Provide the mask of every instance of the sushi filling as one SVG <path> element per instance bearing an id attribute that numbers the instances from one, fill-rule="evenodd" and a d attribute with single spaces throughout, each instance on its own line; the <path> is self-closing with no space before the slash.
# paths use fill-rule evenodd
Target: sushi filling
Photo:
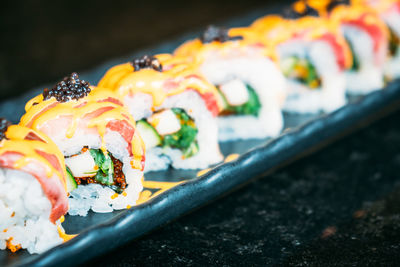
<path id="1" fill-rule="evenodd" d="M 172 108 L 159 111 L 155 113 L 150 117 L 146 119 L 143 119 L 137 122 L 137 128 L 143 139 L 147 149 L 155 147 L 170 148 L 180 149 L 183 158 L 189 158 L 195 155 L 199 152 L 199 148 L 197 138 L 198 129 L 193 119 L 181 108 Z"/>
<path id="2" fill-rule="evenodd" d="M 396 55 L 398 52 L 400 44 L 400 38 L 394 33 L 392 29 L 389 28 L 390 32 L 389 50 L 389 55 L 392 57 L 396 56 Z"/>
<path id="3" fill-rule="evenodd" d="M 283 73 L 287 78 L 295 80 L 305 85 L 311 89 L 316 89 L 321 87 L 321 80 L 313 64 L 306 58 L 301 58 L 294 56 L 283 59 L 280 66 Z"/>
<path id="4" fill-rule="evenodd" d="M 65 158 L 67 168 L 68 180 L 67 182 L 69 191 L 76 189 L 77 185 L 85 185 L 95 183 L 109 187 L 117 193 L 122 193 L 127 186 L 125 176 L 122 170 L 123 165 L 121 161 L 115 158 L 109 153 L 105 153 L 99 149 L 89 149 L 85 146 L 79 154 Z"/>
<path id="5" fill-rule="evenodd" d="M 350 49 L 352 57 L 353 60 L 352 65 L 350 69 L 352 71 L 358 71 L 360 68 L 360 62 L 355 52 L 354 46 L 352 42 L 346 38 L 346 41 Z"/>
<path id="6" fill-rule="evenodd" d="M 261 107 L 261 103 L 257 94 L 255 90 L 248 84 L 246 84 L 239 80 L 235 79 L 224 84 L 217 86 L 217 88 L 220 94 L 224 104 L 223 110 L 220 114 L 220 116 L 237 115 L 248 115 L 258 117 Z"/>

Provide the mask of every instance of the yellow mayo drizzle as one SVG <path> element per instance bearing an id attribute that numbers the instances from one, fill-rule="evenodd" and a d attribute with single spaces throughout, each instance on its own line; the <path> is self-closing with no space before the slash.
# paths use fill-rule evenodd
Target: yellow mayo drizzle
<path id="1" fill-rule="evenodd" d="M 62 238 L 64 242 L 66 242 L 77 236 L 77 234 L 72 235 L 66 234 L 64 228 L 59 225 L 57 225 L 57 229 L 60 237 Z M 65 220 L 65 216 L 61 216 L 59 220 L 59 224 L 62 224 Z"/>
<path id="2" fill-rule="evenodd" d="M 352 56 L 351 51 L 342 35 L 341 35 L 338 21 L 332 20 L 325 17 L 319 17 L 307 16 L 294 20 L 288 19 L 275 15 L 269 15 L 256 20 L 251 27 L 261 33 L 266 42 L 269 42 L 271 46 L 275 47 L 301 34 L 302 39 L 311 41 L 319 38 L 326 34 L 333 34 L 337 43 L 344 49 L 345 65 L 346 67 L 350 67 L 352 63 Z"/>
<path id="3" fill-rule="evenodd" d="M 199 177 L 207 173 L 211 170 L 213 169 L 211 168 L 207 168 L 202 170 L 198 172 L 197 173 L 197 177 Z"/>
<path id="4" fill-rule="evenodd" d="M 15 125 L 11 125 L 7 130 L 5 134 L 7 139 L 3 139 L 0 143 L 0 156 L 6 153 L 17 153 L 22 155 L 21 159 L 16 161 L 13 166 L 14 169 L 21 169 L 31 163 L 35 163 L 40 162 L 42 167 L 44 167 L 47 178 L 51 178 L 55 173 L 66 189 L 65 173 L 61 173 L 51 165 L 47 159 L 38 154 L 38 150 L 47 154 L 54 155 L 57 159 L 61 169 L 64 171 L 63 165 L 65 165 L 63 156 L 55 144 L 48 137 L 43 134 L 23 126 Z M 33 133 L 45 142 L 34 140 L 23 140 L 31 133 Z"/>
<path id="5" fill-rule="evenodd" d="M 77 236 L 77 234 L 69 235 L 71 234 L 66 234 L 65 231 L 62 227 L 58 226 L 57 227 L 57 228 L 59 235 L 63 240 L 65 242 L 66 242 L 72 239 Z"/>
<path id="6" fill-rule="evenodd" d="M 222 101 L 215 86 L 211 84 L 197 71 L 197 67 L 183 58 L 170 55 L 171 54 L 160 54 L 155 56 L 163 66 L 163 71 L 161 72 L 151 69 L 142 69 L 135 72 L 133 66 L 129 63 L 118 65 L 111 68 L 99 82 L 99 86 L 109 88 L 118 94 L 119 98 L 123 101 L 125 96 L 137 93 L 143 93 L 151 95 L 153 99 L 153 105 L 156 107 L 162 105 L 166 98 L 173 95 L 179 94 L 189 89 L 195 90 L 201 94 L 212 93 L 218 102 L 219 108 L 222 109 Z M 171 88 L 168 88 L 168 83 L 171 83 Z M 197 77 L 189 77 L 194 74 Z"/>
<path id="7" fill-rule="evenodd" d="M 143 181 L 143 186 L 144 188 L 153 189 L 158 189 L 160 190 L 154 193 L 153 193 L 149 190 L 143 190 L 140 195 L 138 201 L 137 199 L 136 205 L 139 205 L 144 203 L 166 191 L 186 181 L 174 182 L 168 182 L 148 181 Z"/>
<path id="8" fill-rule="evenodd" d="M 259 32 L 261 38 L 265 38 L 264 40 L 269 43 L 274 45 L 282 42 L 291 38 L 292 34 L 289 30 L 290 28 L 290 22 L 281 17 L 277 15 L 268 15 L 254 21 L 251 26 L 254 30 Z"/>
<path id="9" fill-rule="evenodd" d="M 371 7 L 380 13 L 387 11 L 393 7 L 400 2 L 397 0 L 353 0 L 351 2 L 352 4 L 356 4 L 362 6 L 369 6 Z"/>
<path id="10" fill-rule="evenodd" d="M 388 40 L 389 36 L 389 31 L 386 25 L 375 10 L 369 7 L 362 5 L 355 4 L 351 6 L 342 5 L 337 7 L 332 11 L 330 18 L 337 23 L 354 20 L 359 20 L 363 16 L 363 20 L 366 24 L 378 26 Z"/>
<path id="11" fill-rule="evenodd" d="M 231 154 L 227 156 L 226 157 L 224 160 L 225 163 L 231 162 L 237 159 L 240 155 L 238 154 Z M 199 177 L 207 173 L 213 169 L 211 168 L 207 168 L 202 170 L 198 172 L 197 171 L 197 175 L 195 176 Z"/>
<path id="12" fill-rule="evenodd" d="M 231 162 L 237 159 L 240 155 L 238 154 L 231 154 L 227 156 L 224 161 L 226 163 Z"/>
<path id="13" fill-rule="evenodd" d="M 223 42 L 215 41 L 208 43 L 202 43 L 200 39 L 191 40 L 183 44 L 175 50 L 174 55 L 188 58 L 196 64 L 201 65 L 205 60 L 209 56 L 216 52 L 224 56 L 231 54 L 234 51 L 244 55 L 249 54 L 254 54 L 254 50 L 255 46 L 259 49 L 258 53 L 273 60 L 278 60 L 278 58 L 273 47 L 269 45 L 259 32 L 250 27 L 244 27 L 240 28 L 230 28 L 228 32 L 229 37 L 242 36 L 244 39 Z"/>
<path id="14" fill-rule="evenodd" d="M 336 6 L 330 14 L 328 14 L 327 8 L 331 1 L 329 0 L 308 0 L 306 1 L 297 1 L 300 2 L 306 2 L 310 6 L 318 11 L 321 16 L 328 16 L 336 20 L 340 23 L 340 21 L 347 20 L 355 20 L 359 19 L 363 15 L 367 14 L 364 18 L 367 24 L 379 26 L 384 33 L 387 30 L 384 22 L 378 17 L 377 12 L 383 12 L 390 8 L 395 4 L 398 3 L 398 0 L 381 0 L 377 1 L 365 0 L 352 0 L 350 5 L 342 5 Z"/>
<path id="15" fill-rule="evenodd" d="M 111 121 L 127 121 L 135 128 L 135 122 L 127 110 L 120 105 L 112 102 L 106 101 L 109 98 L 113 98 L 113 92 L 107 89 L 92 87 L 92 91 L 87 97 L 62 103 L 58 102 L 54 97 L 47 100 L 43 100 L 43 95 L 39 95 L 28 102 L 25 108 L 26 114 L 21 118 L 20 125 L 30 126 L 33 129 L 40 130 L 47 121 L 59 119 L 64 116 L 73 118 L 68 128 L 66 134 L 66 138 L 72 138 L 75 134 L 78 126 L 85 116 L 104 108 L 109 108 L 109 110 L 88 120 L 86 124 L 88 128 L 95 128 L 100 136 L 102 141 L 101 149 L 106 153 L 106 149 L 104 137 L 106 133 L 108 123 Z M 131 164 L 135 167 L 140 166 L 136 161 L 144 155 L 144 143 L 135 131 L 132 141 L 132 151 L 134 156 L 134 160 Z"/>

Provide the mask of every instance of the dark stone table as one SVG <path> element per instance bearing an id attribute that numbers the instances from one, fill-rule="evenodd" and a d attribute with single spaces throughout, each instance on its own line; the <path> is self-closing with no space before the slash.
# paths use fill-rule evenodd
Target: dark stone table
<path id="1" fill-rule="evenodd" d="M 400 159 L 400 111 L 313 154 L 279 170 L 274 174 L 255 180 L 236 191 L 141 238 L 90 262 L 94 265 L 129 266 L 184 266 L 188 265 L 201 266 L 215 265 L 220 266 L 233 266 L 278 265 L 301 266 L 353 265 L 388 266 L 398 265 L 400 261 Z"/>

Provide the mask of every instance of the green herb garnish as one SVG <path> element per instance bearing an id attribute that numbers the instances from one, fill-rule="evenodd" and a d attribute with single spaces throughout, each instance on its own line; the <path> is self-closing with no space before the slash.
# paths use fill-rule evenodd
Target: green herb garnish
<path id="1" fill-rule="evenodd" d="M 168 147 L 177 148 L 182 150 L 183 156 L 186 158 L 190 157 L 194 155 L 198 152 L 198 145 L 196 141 L 198 130 L 195 125 L 194 122 L 184 110 L 179 108 L 173 108 L 171 109 L 181 122 L 181 129 L 177 132 L 167 135 L 163 136 L 163 146 Z"/>
<path id="2" fill-rule="evenodd" d="M 94 159 L 94 160 L 96 164 L 99 168 L 95 177 L 95 180 L 100 183 L 106 185 L 110 186 L 110 185 L 114 184 L 113 173 L 114 175 L 114 168 L 113 163 L 111 158 L 108 154 L 106 155 L 104 154 L 102 150 L 89 149 L 90 153 Z"/>
<path id="3" fill-rule="evenodd" d="M 321 82 L 319 76 L 315 67 L 308 58 L 300 58 L 296 56 L 291 56 L 283 59 L 280 66 L 282 71 L 284 75 L 288 78 L 294 79 L 306 85 L 312 89 L 320 88 Z"/>

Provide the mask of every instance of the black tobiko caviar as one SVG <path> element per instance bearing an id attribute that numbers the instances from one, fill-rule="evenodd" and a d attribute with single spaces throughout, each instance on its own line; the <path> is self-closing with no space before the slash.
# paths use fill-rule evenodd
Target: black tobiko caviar
<path id="1" fill-rule="evenodd" d="M 210 43 L 214 41 L 222 42 L 238 40 L 242 40 L 244 38 L 241 36 L 236 36 L 230 37 L 227 29 L 211 25 L 207 27 L 207 28 L 200 37 L 201 42 L 204 43 Z"/>
<path id="2" fill-rule="evenodd" d="M 304 10 L 300 11 L 295 9 L 293 5 L 284 9 L 283 12 L 283 17 L 287 19 L 298 19 L 303 17 L 308 16 L 318 17 L 319 15 L 318 11 L 310 6 L 306 4 L 304 4 Z"/>
<path id="3" fill-rule="evenodd" d="M 58 102 L 67 102 L 71 100 L 79 100 L 79 99 L 87 96 L 91 91 L 89 82 L 83 81 L 85 80 L 80 80 L 78 74 L 74 72 L 69 76 L 65 77 L 63 80 L 56 84 L 53 88 L 49 89 L 48 88 L 44 89 L 43 96 L 44 100 L 47 100 L 53 97 L 55 97 Z"/>
<path id="4" fill-rule="evenodd" d="M 327 5 L 326 9 L 329 13 L 330 12 L 335 8 L 340 5 L 350 5 L 350 0 L 333 0 Z"/>
<path id="5" fill-rule="evenodd" d="M 131 63 L 134 69 L 134 71 L 139 71 L 142 69 L 153 69 L 157 71 L 162 72 L 162 65 L 158 59 L 152 56 L 144 55 L 144 56 L 134 59 Z"/>
<path id="6" fill-rule="evenodd" d="M 7 120 L 4 118 L 0 118 L 0 141 L 6 138 L 5 133 L 6 132 L 8 128 L 12 123 Z"/>

